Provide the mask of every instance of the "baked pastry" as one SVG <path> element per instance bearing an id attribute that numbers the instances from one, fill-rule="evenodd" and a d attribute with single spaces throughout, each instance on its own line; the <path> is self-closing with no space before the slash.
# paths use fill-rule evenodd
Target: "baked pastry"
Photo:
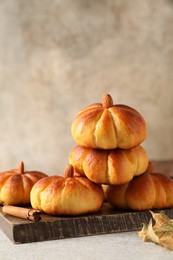
<path id="1" fill-rule="evenodd" d="M 38 209 L 48 214 L 55 215 L 78 215 L 96 212 L 99 211 L 102 206 L 104 198 L 104 194 L 101 186 L 93 183 L 85 177 L 74 177 L 73 167 L 69 164 L 66 168 L 64 176 L 51 176 L 43 179 L 37 182 L 33 187 L 31 191 L 31 204 L 34 209 Z"/>
<path id="2" fill-rule="evenodd" d="M 35 171 L 25 171 L 24 168 L 24 163 L 20 161 L 18 168 L 18 169 L 11 170 L 4 172 L 0 173 L 0 204 L 6 204 L 17 205 L 30 204 L 30 192 L 33 185 L 40 179 L 47 176 L 47 175 L 41 172 Z"/>
<path id="3" fill-rule="evenodd" d="M 102 98 L 102 103 L 96 103 L 88 106 L 82 109 L 77 115 L 73 121 L 71 127 L 71 132 L 74 139 L 78 145 L 91 148 L 110 149 L 120 148 L 125 149 L 130 149 L 138 145 L 143 142 L 146 137 L 146 124 L 142 116 L 137 111 L 130 107 L 125 105 L 113 105 L 113 101 L 111 95 L 105 94 Z"/>
<path id="4" fill-rule="evenodd" d="M 69 163 L 74 166 L 75 171 L 84 176 L 85 176 L 92 181 L 96 183 L 103 184 L 109 184 L 116 185 L 126 183 L 130 181 L 133 177 L 141 174 L 145 172 L 147 168 L 148 164 L 148 157 L 144 149 L 140 146 L 127 150 L 121 149 L 105 150 L 88 148 L 80 146 L 75 146 L 71 151 L 69 157 Z"/>
<path id="5" fill-rule="evenodd" d="M 127 184 L 114 186 L 112 185 L 107 185 L 104 189 L 106 200 L 113 206 L 117 208 L 128 209 L 139 211 L 153 209 L 159 209 L 173 207 L 173 180 L 167 176 L 158 173 L 154 173 L 150 174 L 147 172 L 140 176 L 136 177 Z"/>

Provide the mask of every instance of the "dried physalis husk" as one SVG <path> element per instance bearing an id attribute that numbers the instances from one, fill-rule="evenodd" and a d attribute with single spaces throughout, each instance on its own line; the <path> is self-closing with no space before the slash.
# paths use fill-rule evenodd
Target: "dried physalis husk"
<path id="1" fill-rule="evenodd" d="M 173 250 L 173 219 L 168 218 L 162 211 L 159 213 L 155 213 L 151 211 L 150 211 L 152 216 L 155 221 L 155 223 L 153 226 L 152 219 L 150 220 L 148 226 L 147 224 L 143 224 L 143 228 L 142 229 L 138 234 L 143 240 L 145 242 L 152 242 L 157 244 L 168 249 Z"/>

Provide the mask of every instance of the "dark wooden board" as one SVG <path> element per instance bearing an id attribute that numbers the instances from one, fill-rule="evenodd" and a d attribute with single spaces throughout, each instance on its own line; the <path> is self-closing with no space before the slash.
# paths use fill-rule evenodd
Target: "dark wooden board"
<path id="1" fill-rule="evenodd" d="M 136 212 L 130 211 L 117 210 L 112 208 L 109 204 L 105 203 L 99 213 L 81 216 L 71 217 L 58 217 L 47 215 L 42 215 L 42 220 L 39 222 L 34 222 L 27 220 L 21 219 L 7 215 L 2 214 L 2 208 L 0 208 L 0 227 L 3 231 L 13 243 L 28 243 L 33 242 L 77 237 L 95 235 L 129 231 L 136 231 L 142 228 L 143 223 L 148 223 L 151 217 L 151 215 L 149 211 Z M 157 170 L 161 169 L 163 173 L 172 176 L 173 162 L 159 162 L 159 164 L 155 163 Z M 173 208 L 163 210 L 164 213 L 173 219 Z M 164 163 L 166 167 L 164 169 Z"/>
<path id="2" fill-rule="evenodd" d="M 120 211 L 113 209 L 109 204 L 105 203 L 101 211 L 97 214 L 74 217 L 57 217 L 45 215 L 42 215 L 42 220 L 39 222 L 34 222 L 27 220 L 21 219 L 7 215 L 3 215 L 1 210 L 0 217 L 0 225 L 2 230 L 8 237 L 13 243 L 28 243 L 40 241 L 53 240 L 58 239 L 79 237 L 84 236 L 105 234 L 112 233 L 130 231 L 136 231 L 141 229 L 143 223 L 148 223 L 151 217 L 151 215 L 149 211 L 136 212 Z M 163 211 L 170 217 L 173 217 L 173 209 L 167 209 Z"/>

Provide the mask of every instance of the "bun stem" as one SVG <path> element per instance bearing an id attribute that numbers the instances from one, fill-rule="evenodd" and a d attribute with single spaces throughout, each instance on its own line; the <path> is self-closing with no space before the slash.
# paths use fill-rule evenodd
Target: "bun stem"
<path id="1" fill-rule="evenodd" d="M 107 94 L 103 94 L 102 99 L 102 106 L 105 108 L 109 108 L 113 106 L 113 100 L 111 96 L 112 95 Z"/>
<path id="2" fill-rule="evenodd" d="M 73 177 L 74 170 L 72 165 L 68 164 L 65 169 L 64 173 L 64 177 L 66 178 Z"/>
<path id="3" fill-rule="evenodd" d="M 24 163 L 21 161 L 18 166 L 18 172 L 21 174 L 25 173 L 24 172 Z"/>

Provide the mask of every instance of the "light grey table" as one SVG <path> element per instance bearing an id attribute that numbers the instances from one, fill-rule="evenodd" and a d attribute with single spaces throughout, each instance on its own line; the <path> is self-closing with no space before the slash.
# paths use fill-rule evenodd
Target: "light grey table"
<path id="1" fill-rule="evenodd" d="M 142 241 L 135 232 L 128 232 L 109 234 L 105 235 L 91 236 L 58 240 L 55 240 L 43 242 L 37 242 L 26 244 L 13 244 L 0 230 L 0 260 L 30 260 L 37 259 L 48 260 L 46 259 L 55 260 L 100 260 L 104 259 L 109 260 L 122 260 L 126 259 L 131 260 L 172 260 L 173 258 L 173 252 L 152 243 Z"/>

